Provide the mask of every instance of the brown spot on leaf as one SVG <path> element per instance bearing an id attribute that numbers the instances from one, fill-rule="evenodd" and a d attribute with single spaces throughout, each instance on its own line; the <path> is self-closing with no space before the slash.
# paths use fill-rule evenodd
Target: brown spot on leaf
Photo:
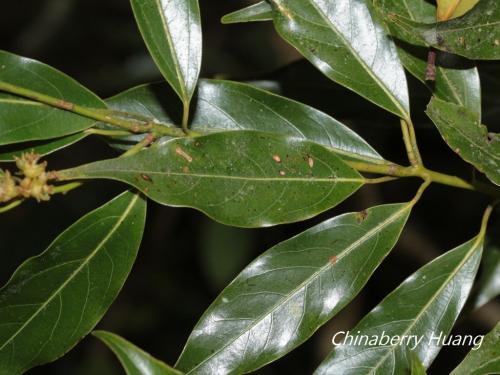
<path id="1" fill-rule="evenodd" d="M 285 176 L 286 172 L 284 170 L 280 170 L 279 173 L 281 176 Z"/>
<path id="2" fill-rule="evenodd" d="M 145 174 L 141 174 L 140 176 L 143 180 L 148 182 L 153 183 L 153 181 L 151 177 L 149 175 Z"/>
<path id="3" fill-rule="evenodd" d="M 277 155 L 273 155 L 272 157 L 275 162 L 280 163 L 281 163 L 281 159 L 279 155 L 275 154 Z"/>
<path id="4" fill-rule="evenodd" d="M 334 255 L 329 258 L 329 262 L 332 264 L 335 264 L 337 261 L 337 257 L 338 256 Z"/>
<path id="5" fill-rule="evenodd" d="M 185 173 L 185 174 L 189 173 L 189 167 L 185 166 L 182 168 L 183 173 Z"/>
<path id="6" fill-rule="evenodd" d="M 368 212 L 367 210 L 363 210 L 357 213 L 356 214 L 356 221 L 359 223 L 363 223 L 361 222 L 365 221 L 368 216 Z"/>

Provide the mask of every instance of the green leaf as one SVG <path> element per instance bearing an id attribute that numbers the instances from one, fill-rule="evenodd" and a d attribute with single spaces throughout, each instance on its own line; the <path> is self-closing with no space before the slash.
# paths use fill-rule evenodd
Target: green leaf
<path id="1" fill-rule="evenodd" d="M 500 295 L 500 249 L 499 247 L 491 245 L 485 247 L 481 270 L 479 277 L 474 287 L 473 294 L 469 300 L 468 304 L 474 309 L 479 308 Z"/>
<path id="2" fill-rule="evenodd" d="M 496 184 L 500 186 L 500 138 L 499 134 L 488 133 L 487 127 L 481 125 L 479 115 L 464 108 L 441 100 L 433 97 L 428 107 L 426 112 L 436 126 L 446 142 L 461 158 L 475 166 L 478 170 L 486 174 L 489 179 Z"/>
<path id="3" fill-rule="evenodd" d="M 481 89 L 479 73 L 474 64 L 459 57 L 445 52 L 438 52 L 436 60 L 436 80 L 431 84 L 427 84 L 435 96 L 443 100 L 457 104 L 479 114 L 481 113 Z M 406 69 L 421 82 L 425 83 L 425 73 L 427 66 L 426 62 L 428 50 L 420 48 L 402 47 L 399 45 L 398 52 L 403 63 Z"/>
<path id="4" fill-rule="evenodd" d="M 443 342 L 443 337 L 449 334 L 463 306 L 472 286 L 481 259 L 483 236 L 479 235 L 466 243 L 446 253 L 427 264 L 408 278 L 355 326 L 350 332 L 351 337 L 358 338 L 357 345 L 351 345 L 349 340 L 336 347 L 321 364 L 314 374 L 341 374 L 345 375 L 365 373 L 376 374 L 407 374 L 412 361 L 407 358 L 407 350 L 413 351 L 420 359 L 424 367 L 428 368 L 440 350 Z M 400 337 L 399 342 L 389 342 L 394 337 Z M 369 339 L 362 340 L 366 335 Z M 371 340 L 377 337 L 377 342 Z"/>
<path id="5" fill-rule="evenodd" d="M 224 24 L 242 23 L 246 22 L 267 21 L 271 21 L 273 18 L 273 10 L 270 4 L 265 1 L 260 2 L 252 5 L 234 12 L 228 14 L 221 18 L 221 22 Z"/>
<path id="6" fill-rule="evenodd" d="M 390 13 L 400 15 L 409 19 L 420 22 L 426 22 L 430 23 L 436 21 L 436 6 L 424 0 L 400 1 L 402 0 L 372 0 L 375 7 L 382 10 L 386 14 Z"/>
<path id="7" fill-rule="evenodd" d="M 433 23 L 424 23 L 412 21 L 404 17 L 392 14 L 388 18 L 388 23 L 393 35 L 414 44 L 429 45 L 441 50 L 456 54 L 472 59 L 495 60 L 500 59 L 500 3 L 496 0 L 482 0 L 470 11 L 463 16 L 445 22 Z"/>
<path id="8" fill-rule="evenodd" d="M 420 358 L 412 351 L 410 351 L 411 370 L 410 375 L 427 375 L 426 369 L 420 360 Z"/>
<path id="9" fill-rule="evenodd" d="M 396 44 L 399 56 L 405 68 L 416 78 L 427 85 L 436 97 L 465 107 L 474 112 L 481 113 L 481 90 L 479 73 L 473 62 L 468 61 L 463 58 L 443 52 L 437 54 L 436 67 L 436 80 L 431 84 L 426 82 L 425 79 L 429 49 L 416 47 L 396 40 Z M 424 0 L 403 1 L 399 0 L 380 0 L 375 2 L 383 13 L 394 13 L 417 22 L 434 22 L 436 17 L 436 8 Z"/>
<path id="10" fill-rule="evenodd" d="M 261 255 L 245 268 L 217 298 L 197 323 L 175 367 L 189 374 L 204 374 L 213 373 L 222 374 L 251 372 L 284 355 L 308 339 L 318 328 L 329 320 L 357 295 L 375 270 L 394 246 L 406 222 L 412 207 L 411 203 L 380 205 L 362 212 L 340 215 L 313 227 L 300 234 L 273 247 Z"/>
<path id="11" fill-rule="evenodd" d="M 189 103 L 196 86 L 201 66 L 202 48 L 202 38 L 200 12 L 197 0 L 131 0 L 132 8 L 141 33 L 150 53 L 162 74 L 185 104 Z"/>
<path id="12" fill-rule="evenodd" d="M 405 74 L 399 59 L 393 42 L 370 13 L 368 5 L 359 0 L 338 0 L 334 3 L 326 0 L 270 0 L 274 7 L 274 23 L 278 33 L 329 78 L 346 87 L 385 109 L 405 119 L 409 118 L 409 100 Z"/>
<path id="13" fill-rule="evenodd" d="M 99 330 L 91 333 L 98 338 L 112 350 L 119 360 L 127 375 L 182 375 L 182 373 L 172 368 L 161 361 L 154 358 L 150 355 L 128 341 L 113 333 Z"/>
<path id="14" fill-rule="evenodd" d="M 64 232 L 40 255 L 29 259 L 20 266 L 9 281 L 0 291 L 0 361 L 0 374 L 11 375 L 21 374 L 32 367 L 53 361 L 66 353 L 84 336 L 90 332 L 102 317 L 121 289 L 135 260 L 141 239 L 145 220 L 145 202 L 139 195 L 127 192 L 83 217 Z"/>
<path id="15" fill-rule="evenodd" d="M 81 140 L 87 136 L 87 134 L 82 132 L 54 139 L 52 140 L 39 141 L 17 144 L 0 147 L 0 161 L 13 161 L 15 156 L 19 157 L 21 154 L 32 151 L 42 156 L 44 156 L 52 153 L 69 146 Z"/>
<path id="16" fill-rule="evenodd" d="M 193 207 L 205 213 L 215 220 L 230 225 L 246 227 L 259 227 L 308 219 L 340 203 L 363 185 L 364 179 L 329 150 L 320 145 L 294 138 L 253 131 L 232 131 L 213 134 L 201 137 L 176 139 L 157 143 L 152 147 L 133 156 L 96 162 L 60 172 L 61 179 L 81 179 L 104 178 L 122 181 L 134 186 L 159 203 L 168 205 Z"/>
<path id="17" fill-rule="evenodd" d="M 459 366 L 452 371 L 451 375 L 481 375 L 496 374 L 500 373 L 500 323 L 498 323 L 494 329 L 485 336 L 480 346 L 472 349 L 465 358 L 459 365 Z"/>
<path id="18" fill-rule="evenodd" d="M 0 92 L 0 145 L 4 145 L 39 140 L 44 140 L 66 136 L 91 127 L 96 121 L 70 112 L 52 107 L 27 99 Z M 71 78 L 51 67 L 37 61 L 15 55 L 4 51 L 0 51 L 0 82 L 31 90 L 90 108 L 106 108 L 105 103 L 92 93 Z"/>
<path id="19" fill-rule="evenodd" d="M 380 155 L 360 137 L 347 127 L 324 113 L 301 103 L 268 92 L 247 84 L 235 82 L 218 80 L 200 80 L 196 101 L 196 106 L 190 129 L 203 131 L 256 130 L 281 134 L 288 134 L 324 145 L 332 149 L 342 158 L 366 161 L 373 163 L 386 163 Z M 172 118 L 177 114 L 171 109 L 169 97 L 157 94 L 166 92 L 165 84 L 155 84 L 136 87 L 107 100 L 108 105 L 113 109 L 121 111 L 135 113 L 167 123 L 175 122 Z M 137 137 L 129 138 L 128 141 L 136 141 Z"/>

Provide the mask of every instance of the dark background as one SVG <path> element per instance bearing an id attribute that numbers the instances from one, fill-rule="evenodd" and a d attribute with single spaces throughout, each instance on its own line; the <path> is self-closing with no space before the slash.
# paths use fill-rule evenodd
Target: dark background
<path id="1" fill-rule="evenodd" d="M 272 245 L 338 213 L 362 209 L 376 204 L 410 200 L 420 182 L 410 179 L 377 186 L 365 187 L 350 199 L 334 209 L 306 222 L 263 229 L 245 230 L 230 228 L 213 222 L 195 210 L 163 207 L 150 202 L 146 229 L 138 259 L 123 290 L 98 327 L 118 333 L 168 363 L 173 365 L 196 321 L 224 286 L 250 261 Z M 139 35 L 127 0 L 17 0 L 3 3 L 0 15 L 0 48 L 45 62 L 70 75 L 102 97 L 107 97 L 138 84 L 161 79 Z M 281 80 L 284 95 L 299 99 L 328 113 L 351 126 L 386 157 L 396 162 L 406 163 L 397 119 L 324 78 L 307 64 L 299 62 L 283 70 L 276 70 L 300 58 L 294 50 L 279 39 L 270 22 L 223 26 L 219 21 L 221 16 L 250 3 L 242 0 L 200 0 L 204 34 L 203 77 L 220 76 L 233 79 L 254 79 L 262 77 Z M 256 373 L 263 374 L 307 374 L 312 372 L 331 349 L 331 338 L 338 329 L 350 329 L 387 294 L 411 273 L 433 258 L 469 239 L 477 233 L 481 216 L 488 200 L 479 194 L 441 186 L 431 186 L 417 206 L 398 244 L 358 297 L 300 348 Z M 0 217 L 0 284 L 4 283 L 23 260 L 40 252 L 66 227 L 84 214 L 106 202 L 125 188 L 122 184 L 99 181 L 90 183 L 66 196 L 55 196 L 49 203 L 39 204 L 29 202 Z M 435 129 L 421 113 L 430 95 L 419 83 L 412 80 L 412 106 L 422 152 L 428 167 L 469 178 L 472 169 L 448 149 Z M 89 336 L 63 358 L 54 363 L 32 370 L 29 374 L 121 374 L 120 366 L 111 353 L 96 339 Z M 48 158 L 50 168 L 54 169 L 117 155 L 103 141 L 89 138 Z M 461 320 L 455 329 L 455 333 L 484 334 L 492 328 L 500 316 L 500 304 L 495 301 Z M 431 368 L 430 374 L 445 374 L 458 363 L 468 348 L 448 347 L 443 350 Z M 485 123 L 498 124 L 498 102 L 492 102 L 485 109 Z M 495 65 L 487 65 L 487 69 L 495 74 L 500 71 Z M 491 228 L 499 228 L 499 219 L 494 217 Z M 484 91 L 496 89 L 484 84 Z"/>

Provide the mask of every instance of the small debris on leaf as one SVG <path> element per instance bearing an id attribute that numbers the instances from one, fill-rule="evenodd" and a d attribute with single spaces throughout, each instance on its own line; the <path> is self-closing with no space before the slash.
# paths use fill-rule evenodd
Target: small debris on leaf
<path id="1" fill-rule="evenodd" d="M 314 164 L 314 159 L 312 157 L 308 157 L 308 164 L 310 168 L 313 168 Z"/>
<path id="2" fill-rule="evenodd" d="M 182 149 L 181 147 L 177 146 L 175 150 L 176 153 L 190 163 L 193 161 L 193 158 Z"/>

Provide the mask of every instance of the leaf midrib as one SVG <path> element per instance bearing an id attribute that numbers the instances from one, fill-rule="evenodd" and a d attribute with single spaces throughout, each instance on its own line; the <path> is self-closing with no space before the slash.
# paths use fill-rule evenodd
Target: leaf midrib
<path id="1" fill-rule="evenodd" d="M 0 99 L 0 103 L 15 104 L 25 105 L 40 106 L 45 106 L 42 103 L 28 100 L 20 99 Z"/>
<path id="2" fill-rule="evenodd" d="M 357 51 L 351 48 L 351 44 L 330 20 L 326 14 L 316 4 L 313 0 L 309 0 L 311 4 L 316 10 L 320 15 L 326 23 L 330 25 L 332 30 L 342 41 L 348 48 L 356 59 L 373 80 L 381 87 L 383 91 L 390 100 L 407 120 L 409 114 L 407 110 L 401 106 L 401 104 L 391 93 L 377 75 L 375 75 L 367 65 L 365 61 L 358 55 Z M 375 24 L 372 18 L 372 25 Z M 370 19 L 372 17 L 370 13 Z"/>
<path id="3" fill-rule="evenodd" d="M 138 170 L 129 169 L 125 170 L 117 169 L 118 170 L 110 169 L 100 169 L 94 172 L 97 175 L 101 174 L 122 173 L 137 173 L 149 175 L 172 176 L 192 177 L 218 179 L 253 181 L 261 181 L 265 182 L 269 181 L 298 182 L 352 182 L 365 183 L 365 178 L 340 178 L 336 177 L 330 178 L 313 178 L 291 177 L 252 177 L 220 175 L 212 175 L 191 173 L 169 172 Z M 59 172 L 59 174 L 64 180 L 64 175 L 67 178 L 92 178 L 92 174 L 85 174 L 85 171 L 78 173 L 78 166 L 73 175 L 71 169 Z"/>
<path id="4" fill-rule="evenodd" d="M 254 322 L 242 333 L 235 337 L 220 349 L 215 351 L 208 357 L 187 372 L 186 375 L 190 374 L 202 365 L 218 354 L 242 336 L 253 329 L 257 325 L 266 317 L 272 314 L 281 306 L 285 304 L 297 294 L 300 290 L 308 285 L 320 275 L 327 271 L 330 267 L 334 266 L 329 262 L 324 266 L 320 267 L 319 270 L 314 273 L 307 278 L 289 293 L 287 297 L 278 303 L 271 309 L 262 314 L 254 320 Z M 359 246 L 368 240 L 382 228 L 391 224 L 401 217 L 404 211 L 413 208 L 412 203 L 409 203 L 388 218 L 366 233 L 359 239 L 350 245 L 337 255 L 337 262 L 344 257 L 351 251 Z"/>
<path id="5" fill-rule="evenodd" d="M 180 85 L 181 94 L 183 102 L 189 102 L 189 98 L 186 91 L 187 89 L 186 84 L 186 80 L 181 71 L 180 70 L 180 65 L 178 57 L 177 52 L 174 47 L 172 37 L 170 33 L 170 30 L 166 21 L 162 6 L 161 5 L 160 0 L 155 0 L 166 36 L 168 41 L 167 45 L 172 55 L 174 66 Z M 190 4 L 186 4 L 189 10 Z"/>
<path id="6" fill-rule="evenodd" d="M 477 249 L 477 247 L 481 244 L 483 240 L 482 236 L 478 235 L 476 240 L 471 247 L 467 254 L 454 270 L 452 271 L 444 281 L 441 286 L 432 296 L 419 312 L 407 329 L 401 335 L 407 335 L 415 326 L 430 305 L 434 302 L 437 297 L 449 283 L 456 275 L 467 261 L 469 261 L 473 254 Z M 375 370 L 381 365 L 382 365 L 390 353 L 394 351 L 394 348 L 398 345 L 387 345 L 383 347 L 389 349 L 386 354 L 377 362 L 375 366 L 370 369 L 374 370 L 369 373 L 371 374 Z"/>
<path id="7" fill-rule="evenodd" d="M 60 287 L 55 290 L 49 297 L 26 321 L 19 329 L 10 336 L 0 348 L 0 352 L 17 337 L 36 317 L 43 310 L 50 304 L 55 297 L 59 295 L 62 291 L 80 272 L 92 259 L 111 237 L 116 232 L 132 209 L 139 197 L 137 194 L 131 201 L 123 213 L 119 218 L 116 223 L 106 236 L 102 239 L 91 254 L 86 258 L 84 262 L 70 274 L 66 281 L 63 282 Z"/>

